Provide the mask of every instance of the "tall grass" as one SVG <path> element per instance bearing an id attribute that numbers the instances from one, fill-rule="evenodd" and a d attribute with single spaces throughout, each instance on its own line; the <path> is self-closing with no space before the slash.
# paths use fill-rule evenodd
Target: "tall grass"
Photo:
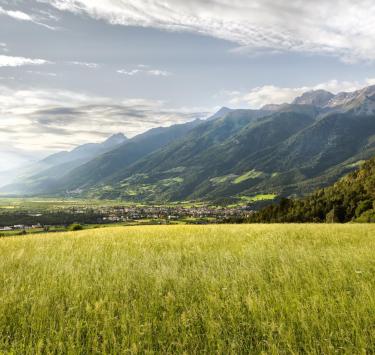
<path id="1" fill-rule="evenodd" d="M 200 353 L 265 353 L 269 354 L 290 353 L 329 354 L 338 353 L 355 354 L 375 352 L 375 225 L 229 225 L 225 226 L 160 226 L 102 229 L 43 236 L 12 237 L 0 239 L 0 353 L 30 354 L 63 353 L 71 354 Z"/>

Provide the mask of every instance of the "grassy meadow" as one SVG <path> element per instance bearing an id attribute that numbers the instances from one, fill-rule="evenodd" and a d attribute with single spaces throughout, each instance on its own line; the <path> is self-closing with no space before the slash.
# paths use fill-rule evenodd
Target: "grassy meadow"
<path id="1" fill-rule="evenodd" d="M 11 354 L 94 354 L 179 353 L 196 354 L 209 353 L 300 354 L 362 354 L 375 352 L 375 225 L 357 224 L 340 225 L 223 225 L 201 226 L 150 226 L 109 228 L 54 234 L 0 238 L 0 353 Z"/>

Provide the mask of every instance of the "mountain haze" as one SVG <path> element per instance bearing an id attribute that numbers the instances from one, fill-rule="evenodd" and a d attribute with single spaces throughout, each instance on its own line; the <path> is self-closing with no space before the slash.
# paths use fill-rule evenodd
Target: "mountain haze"
<path id="1" fill-rule="evenodd" d="M 42 193 L 54 181 L 75 168 L 106 152 L 110 151 L 123 144 L 128 140 L 121 132 L 110 137 L 101 143 L 90 143 L 78 146 L 71 151 L 63 151 L 53 154 L 38 162 L 27 166 L 18 172 L 18 177 L 12 185 L 6 186 L 0 189 L 0 191 L 14 193 Z"/>

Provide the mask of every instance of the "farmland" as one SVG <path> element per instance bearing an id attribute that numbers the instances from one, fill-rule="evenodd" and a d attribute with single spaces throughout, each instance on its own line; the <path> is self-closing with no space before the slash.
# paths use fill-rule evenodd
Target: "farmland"
<path id="1" fill-rule="evenodd" d="M 0 353 L 155 353 L 346 353 L 351 354 L 375 352 L 375 225 L 364 224 L 328 225 L 259 225 L 160 226 L 142 226 L 95 229 L 76 232 L 0 238 Z"/>

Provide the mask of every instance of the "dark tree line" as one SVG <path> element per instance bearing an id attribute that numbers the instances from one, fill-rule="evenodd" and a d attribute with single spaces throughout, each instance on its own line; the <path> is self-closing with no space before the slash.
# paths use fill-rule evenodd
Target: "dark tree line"
<path id="1" fill-rule="evenodd" d="M 33 216 L 27 213 L 23 212 L 14 212 L 4 213 L 0 214 L 0 226 L 5 227 L 3 226 L 24 225 L 35 225 L 39 223 L 42 225 L 69 225 L 74 223 L 87 224 L 94 224 L 102 222 L 102 215 L 94 211 L 89 211 L 80 214 L 63 212 L 62 210 L 57 212 L 45 212 L 40 216 Z"/>
<path id="2" fill-rule="evenodd" d="M 345 223 L 357 219 L 364 222 L 375 222 L 375 157 L 362 165 L 360 169 L 345 176 L 332 186 L 318 190 L 309 196 L 301 199 L 292 199 L 282 198 L 279 204 L 269 206 L 256 213 L 250 218 L 249 222 L 294 223 L 312 222 Z"/>

